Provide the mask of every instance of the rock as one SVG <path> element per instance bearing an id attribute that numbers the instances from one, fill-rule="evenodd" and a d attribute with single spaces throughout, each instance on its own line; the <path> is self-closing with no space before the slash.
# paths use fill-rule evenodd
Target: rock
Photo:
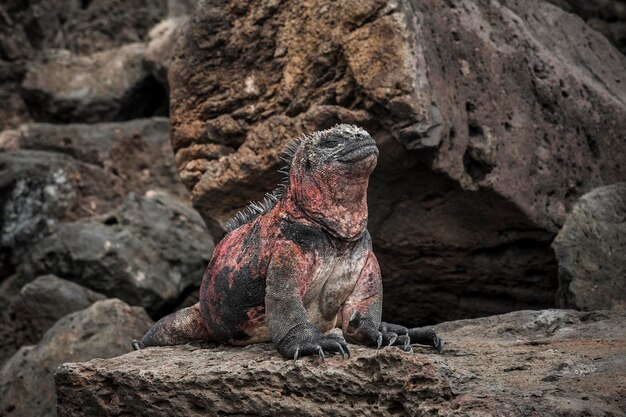
<path id="1" fill-rule="evenodd" d="M 146 49 L 144 56 L 144 63 L 147 69 L 154 78 L 159 81 L 166 91 L 168 88 L 167 74 L 176 40 L 182 27 L 188 20 L 188 16 L 178 16 L 176 17 L 171 17 L 161 22 L 151 29 L 149 36 L 150 40 Z"/>
<path id="2" fill-rule="evenodd" d="M 167 5 L 168 13 L 168 17 L 176 17 L 190 15 L 193 11 L 197 0 L 168 0 Z"/>
<path id="3" fill-rule="evenodd" d="M 49 151 L 68 155 L 83 162 L 101 167 L 108 173 L 121 179 L 126 190 L 142 194 L 149 190 L 165 190 L 172 194 L 182 198 L 187 198 L 188 194 L 181 182 L 172 157 L 173 153 L 169 139 L 169 121 L 165 118 L 155 117 L 124 122 L 89 124 L 77 124 L 59 125 L 43 123 L 33 123 L 21 126 L 17 129 L 0 133 L 0 150 L 27 149 Z"/>
<path id="4" fill-rule="evenodd" d="M 578 18 L 542 1 L 522 2 L 511 0 L 494 3 L 473 0 L 390 2 L 372 0 L 364 2 L 258 2 L 244 9 L 234 0 L 221 5 L 201 0 L 182 34 L 170 68 L 172 139 L 181 178 L 192 192 L 194 204 L 216 235 L 234 212 L 274 188 L 279 180 L 279 150 L 291 137 L 344 122 L 363 125 L 377 141 L 381 153 L 378 166 L 369 184 L 370 230 L 385 279 L 385 314 L 391 319 L 408 324 L 553 306 L 558 283 L 556 263 L 550 244 L 577 198 L 592 188 L 625 178 L 626 143 L 620 133 L 626 129 L 626 59 Z"/>
<path id="5" fill-rule="evenodd" d="M 0 129 L 13 128 L 32 120 L 29 110 L 20 93 L 20 87 L 31 61 L 40 59 L 42 54 L 49 49 L 65 49 L 79 55 L 86 55 L 121 47 L 127 44 L 147 41 L 149 29 L 165 17 L 169 12 L 171 1 L 165 0 L 95 0 L 91 1 L 61 0 L 12 1 L 0 3 L 0 103 Z M 152 83 L 156 90 L 162 92 L 158 83 Z M 172 1 L 177 4 L 184 1 Z"/>
<path id="6" fill-rule="evenodd" d="M 96 303 L 87 309 L 73 313 L 60 320 L 46 333 L 41 341 L 35 346 L 22 347 L 5 365 L 0 372 L 0 408 L 3 416 L 54 416 L 56 399 L 53 375 L 56 368 L 64 362 L 77 361 L 84 361 L 95 358 L 110 358 L 129 351 L 129 341 L 135 334 L 140 334 L 148 329 L 152 322 L 142 308 L 130 307 L 119 300 L 105 300 Z"/>
<path id="7" fill-rule="evenodd" d="M 554 241 L 553 246 L 559 266 L 559 301 L 561 305 L 579 308 L 584 310 L 607 309 L 626 312 L 626 183 L 619 183 L 597 188 L 584 195 L 576 204 Z"/>
<path id="8" fill-rule="evenodd" d="M 65 363 L 56 372 L 59 417 L 86 415 L 103 416 L 116 414 L 133 415 L 216 415 L 220 414 L 274 416 L 335 416 L 444 415 L 448 416 L 491 415 L 531 416 L 538 415 L 621 415 L 626 405 L 626 336 L 622 330 L 626 322 L 626 317 L 607 312 L 583 313 L 565 310 L 520 311 L 500 316 L 442 324 L 438 329 L 447 341 L 447 348 L 441 356 L 425 348 L 415 347 L 416 354 L 407 354 L 392 346 L 377 350 L 351 346 L 352 358 L 346 361 L 334 355 L 321 364 L 318 359 L 305 358 L 295 363 L 281 358 L 272 345 L 254 345 L 243 348 L 215 347 L 200 349 L 190 346 L 145 349 L 112 359 L 97 359 L 83 363 Z"/>
<path id="9" fill-rule="evenodd" d="M 63 48 L 79 54 L 88 54 L 122 46 L 129 43 L 145 41 L 150 28 L 161 20 L 168 12 L 168 0 L 130 0 L 122 2 L 118 0 L 94 0 L 86 3 L 76 0 L 38 0 L 29 2 L 12 1 L 7 4 L 3 16 L 8 19 L 7 26 L 13 34 L 4 38 L 5 44 L 11 44 L 15 40 L 25 38 L 22 44 L 34 50 L 54 49 Z"/>
<path id="10" fill-rule="evenodd" d="M 169 122 L 162 117 L 117 123 L 56 125 L 39 123 L 28 124 L 14 130 L 0 132 L 0 180 L 0 248 L 0 279 L 12 274 L 24 253 L 29 251 L 33 242 L 52 232 L 59 222 L 76 220 L 83 217 L 105 213 L 118 206 L 130 191 L 141 194 L 151 190 L 155 191 L 164 190 L 175 196 L 186 199 L 187 193 L 179 178 L 171 156 L 172 152 L 169 140 Z M 19 292 L 23 282 L 13 290 Z"/>
<path id="11" fill-rule="evenodd" d="M 194 211 L 166 194 L 150 192 L 144 198 L 131 194 L 122 206 L 104 215 L 59 225 L 54 233 L 40 241 L 31 248 L 28 258 L 20 266 L 20 274 L 25 282 L 44 273 L 51 273 L 111 297 L 119 298 L 132 305 L 141 305 L 154 317 L 160 317 L 185 298 L 189 292 L 197 290 L 214 246 L 212 238 L 199 215 Z"/>
<path id="12" fill-rule="evenodd" d="M 123 120 L 153 116 L 162 107 L 166 99 L 165 92 L 143 67 L 145 44 L 135 43 L 118 48 L 96 53 L 88 56 L 76 56 L 65 50 L 57 51 L 49 54 L 30 68 L 22 84 L 23 97 L 28 106 L 31 114 L 35 120 L 66 123 L 71 122 L 86 122 L 91 123 L 104 121 Z"/>
<path id="13" fill-rule="evenodd" d="M 20 346 L 36 344 L 47 330 L 51 328 L 59 319 L 71 313 L 85 309 L 97 301 L 106 299 L 103 295 L 71 282 L 52 275 L 48 275 L 40 277 L 25 285 L 17 296 L 12 301 L 6 312 L 7 318 L 2 322 L 3 332 L 7 333 L 0 341 L 0 363 L 12 355 Z"/>
<path id="14" fill-rule="evenodd" d="M 60 221 L 72 221 L 100 210 L 109 210 L 122 199 L 123 185 L 121 179 L 107 174 L 95 165 L 81 162 L 62 154 L 37 150 L 18 150 L 5 151 L 0 153 L 0 225 L 0 279 L 10 275 L 14 271 L 15 266 L 30 249 L 31 243 L 50 233 Z"/>
<path id="15" fill-rule="evenodd" d="M 547 0 L 550 2 L 562 8 L 567 11 L 579 15 L 591 27 L 601 33 L 619 50 L 626 55 L 626 5 L 623 0 Z"/>

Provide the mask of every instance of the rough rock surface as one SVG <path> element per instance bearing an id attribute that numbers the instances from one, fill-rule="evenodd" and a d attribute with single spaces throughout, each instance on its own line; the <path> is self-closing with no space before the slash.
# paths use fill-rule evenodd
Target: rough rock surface
<path id="1" fill-rule="evenodd" d="M 38 342 L 46 331 L 52 327 L 58 320 L 69 314 L 86 308 L 94 303 L 106 299 L 103 295 L 71 282 L 52 275 L 48 275 L 40 277 L 25 285 L 7 308 L 2 313 L 4 317 L 0 329 L 3 333 L 0 337 L 0 365 L 21 346 L 34 344 Z"/>
<path id="2" fill-rule="evenodd" d="M 190 346 L 145 349 L 112 359 L 62 365 L 56 373 L 59 416 L 149 415 L 154 416 L 181 415 L 317 416 L 464 415 L 514 415 L 518 416 L 557 415 L 569 416 L 602 415 L 621 416 L 626 408 L 626 317 L 608 312 L 583 313 L 565 310 L 519 311 L 506 315 L 441 324 L 438 329 L 447 341 L 447 349 L 441 356 L 415 346 L 416 354 L 406 354 L 395 348 L 385 348 L 381 351 L 351 346 L 352 358 L 346 361 L 334 356 L 321 365 L 317 359 L 307 359 L 296 362 L 283 360 L 271 345 L 258 345 L 241 348 L 216 347 L 201 349 Z"/>
<path id="3" fill-rule="evenodd" d="M 0 217 L 0 279 L 10 275 L 33 243 L 53 231 L 60 222 L 77 220 L 83 217 L 104 213 L 119 205 L 130 191 L 141 194 L 151 190 L 166 190 L 171 194 L 187 200 L 187 192 L 181 184 L 171 156 L 171 146 L 169 142 L 169 122 L 162 117 L 118 123 L 58 125 L 34 123 L 0 133 Z"/>
<path id="4" fill-rule="evenodd" d="M 149 34 L 150 40 L 144 54 L 144 64 L 146 68 L 150 73 L 163 87 L 167 91 L 168 85 L 167 75 L 175 43 L 179 36 L 179 32 L 188 20 L 188 16 L 178 16 L 176 17 L 171 17 L 161 22 L 152 29 Z"/>
<path id="5" fill-rule="evenodd" d="M 188 9 L 187 1 L 149 0 L 96 0 L 88 1 L 66 0 L 10 0 L 0 3 L 0 102 L 0 130 L 15 127 L 32 119 L 22 98 L 20 85 L 30 65 L 30 61 L 38 59 L 44 50 L 53 49 L 66 49 L 75 54 L 86 55 L 123 46 L 129 43 L 146 41 L 149 29 L 172 11 L 181 13 Z"/>
<path id="6" fill-rule="evenodd" d="M 546 0 L 570 12 L 579 15 L 589 26 L 603 34 L 613 45 L 623 53 L 626 54 L 626 1 L 622 0 Z"/>
<path id="7" fill-rule="evenodd" d="M 158 111 L 165 98 L 165 91 L 155 86 L 156 81 L 143 66 L 143 60 L 146 47 L 143 43 L 135 43 L 87 56 L 75 56 L 66 50 L 56 51 L 45 54 L 44 58 L 31 66 L 22 84 L 22 93 L 31 115 L 35 120 L 67 123 L 72 122 L 95 122 L 132 119 L 152 116 Z"/>
<path id="8" fill-rule="evenodd" d="M 5 365 L 0 372 L 0 413 L 4 416 L 54 416 L 56 399 L 53 375 L 56 368 L 64 362 L 77 361 L 84 361 L 94 358 L 109 358 L 128 352 L 130 338 L 147 330 L 152 323 L 143 309 L 129 306 L 119 300 L 106 300 L 97 302 L 89 308 L 66 316 L 47 332 L 37 345 L 22 347 Z"/>
<path id="9" fill-rule="evenodd" d="M 618 183 L 612 185 L 598 188 L 584 195 L 576 204 L 554 241 L 553 246 L 559 266 L 559 302 L 564 306 L 571 306 L 585 310 L 602 309 L 609 309 L 626 312 L 626 183 Z"/>
<path id="10" fill-rule="evenodd" d="M 170 123 L 166 118 L 155 117 L 124 122 L 118 122 L 91 124 L 72 124 L 62 125 L 43 123 L 34 123 L 23 125 L 18 128 L 0 133 L 0 150 L 8 150 L 25 149 L 47 151 L 68 155 L 80 161 L 103 168 L 107 173 L 117 176 L 122 180 L 126 190 L 142 193 L 152 189 L 165 190 L 184 199 L 188 198 L 188 193 L 182 185 L 172 157 L 172 150 L 169 138 Z"/>
<path id="11" fill-rule="evenodd" d="M 46 151 L 18 149 L 0 152 L 0 210 L 2 221 L 0 225 L 0 275 L 4 277 L 12 273 L 15 265 L 28 249 L 29 244 L 53 230 L 60 221 L 71 221 L 99 210 L 109 210 L 123 198 L 124 187 L 120 178 L 108 174 L 95 165 L 78 161 L 66 155 Z"/>
<path id="12" fill-rule="evenodd" d="M 43 273 L 52 273 L 109 296 L 119 298 L 132 305 L 141 305 L 154 317 L 159 317 L 183 300 L 189 292 L 197 289 L 213 248 L 213 242 L 200 216 L 193 210 L 162 193 L 149 193 L 144 197 L 130 195 L 121 207 L 104 215 L 59 225 L 54 233 L 43 239 L 32 247 L 25 262 L 20 265 L 19 272 L 25 282 Z"/>
<path id="13" fill-rule="evenodd" d="M 557 284 L 556 266 L 550 243 L 576 199 L 592 188 L 625 177 L 626 142 L 622 135 L 626 128 L 626 58 L 577 17 L 541 1 L 508 0 L 492 2 L 474 0 L 282 2 L 262 1 L 245 7 L 235 0 L 216 3 L 200 1 L 180 40 L 170 70 L 173 145 L 182 179 L 193 194 L 194 203 L 216 233 L 235 210 L 272 189 L 278 181 L 279 151 L 290 137 L 343 122 L 363 125 L 375 137 L 381 151 L 379 165 L 370 182 L 370 229 L 386 282 L 385 314 L 388 318 L 409 324 L 553 305 Z"/>

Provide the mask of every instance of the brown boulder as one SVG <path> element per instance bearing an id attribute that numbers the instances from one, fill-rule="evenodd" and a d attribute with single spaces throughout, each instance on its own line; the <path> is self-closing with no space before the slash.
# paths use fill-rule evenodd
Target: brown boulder
<path id="1" fill-rule="evenodd" d="M 578 18 L 544 2 L 507 0 L 497 3 L 472 0 L 392 2 L 379 1 L 255 3 L 244 7 L 235 0 L 216 3 L 201 0 L 181 37 L 170 70 L 172 140 L 181 177 L 192 192 L 194 204 L 217 234 L 234 211 L 274 188 L 278 181 L 279 153 L 284 143 L 301 132 L 326 128 L 340 122 L 359 124 L 370 130 L 382 153 L 370 184 L 370 229 L 385 278 L 385 316 L 408 324 L 552 306 L 557 288 L 556 266 L 550 243 L 577 197 L 597 186 L 625 176 L 626 143 L 621 132 L 626 131 L 626 58 Z"/>
<path id="2" fill-rule="evenodd" d="M 56 374 L 59 416 L 149 415 L 154 416 L 184 415 L 325 416 L 383 416 L 400 415 L 423 416 L 513 415 L 518 416 L 556 415 L 578 416 L 595 415 L 622 415 L 626 402 L 626 338 L 622 330 L 626 322 L 626 317 L 606 312 L 581 313 L 567 310 L 520 311 L 506 315 L 441 324 L 439 331 L 447 341 L 447 349 L 440 355 L 416 346 L 416 354 L 408 354 L 392 347 L 376 350 L 351 345 L 352 358 L 344 360 L 337 356 L 329 357 L 321 364 L 318 359 L 305 358 L 296 362 L 284 360 L 271 345 L 255 345 L 243 348 L 213 347 L 201 349 L 190 346 L 145 349 L 112 359 L 61 365 Z"/>
<path id="3" fill-rule="evenodd" d="M 56 416 L 56 399 L 53 375 L 56 368 L 63 363 L 73 361 L 84 361 L 94 358 L 109 358 L 125 353 L 129 350 L 129 340 L 135 335 L 146 331 L 152 323 L 143 309 L 129 306 L 119 300 L 112 299 L 98 302 L 89 308 L 69 315 L 60 320 L 48 331 L 37 345 L 22 347 L 4 366 L 0 372 L 0 413 L 4 416 Z"/>

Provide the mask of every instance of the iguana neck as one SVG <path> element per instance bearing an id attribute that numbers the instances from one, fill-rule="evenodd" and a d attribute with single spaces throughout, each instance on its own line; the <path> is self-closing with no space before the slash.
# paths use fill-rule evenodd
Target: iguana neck
<path id="1" fill-rule="evenodd" d="M 281 201 L 281 210 L 287 217 L 307 225 L 321 228 L 335 238 L 350 241 L 360 238 L 367 226 L 368 215 L 367 198 L 368 177 L 353 178 L 341 178 L 340 182 L 333 176 L 326 178 L 322 176 L 302 178 L 297 187 L 291 187 Z"/>

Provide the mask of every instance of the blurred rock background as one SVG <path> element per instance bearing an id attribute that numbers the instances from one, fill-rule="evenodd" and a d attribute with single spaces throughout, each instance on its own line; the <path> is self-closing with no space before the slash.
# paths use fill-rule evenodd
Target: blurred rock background
<path id="1" fill-rule="evenodd" d="M 257 2 L 174 0 L 7 0 L 0 4 L 0 361 L 0 415 L 55 415 L 52 373 L 60 363 L 121 355 L 152 321 L 195 301 L 201 276 L 228 216 L 276 186 L 282 146 L 300 132 L 327 128 L 339 122 L 363 125 L 376 140 L 382 153 L 370 187 L 370 229 L 385 281 L 384 318 L 413 326 L 528 309 L 563 307 L 626 310 L 624 223 L 626 162 L 626 1 L 486 1 L 480 0 Z"/>

